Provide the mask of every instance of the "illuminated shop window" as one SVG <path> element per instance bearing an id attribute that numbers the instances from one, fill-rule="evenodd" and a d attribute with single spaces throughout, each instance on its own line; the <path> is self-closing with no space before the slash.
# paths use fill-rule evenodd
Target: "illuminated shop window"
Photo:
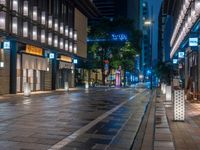
<path id="1" fill-rule="evenodd" d="M 12 3 L 12 8 L 13 10 L 18 12 L 18 0 L 13 0 Z"/>
<path id="2" fill-rule="evenodd" d="M 51 28 L 52 28 L 52 23 L 53 21 L 52 16 L 49 16 L 48 21 L 48 27 Z"/>
<path id="3" fill-rule="evenodd" d="M 45 25 L 46 21 L 46 13 L 43 11 L 41 15 L 41 24 Z"/>
<path id="4" fill-rule="evenodd" d="M 45 30 L 41 30 L 41 43 L 45 43 Z"/>
<path id="5" fill-rule="evenodd" d="M 62 37 L 60 40 L 60 49 L 63 49 L 64 48 L 63 39 Z"/>
<path id="6" fill-rule="evenodd" d="M 0 13 L 0 29 L 5 30 L 5 23 L 6 13 L 2 11 Z"/>
<path id="7" fill-rule="evenodd" d="M 18 30 L 18 28 L 17 17 L 13 17 L 12 20 L 12 33 L 17 34 Z"/>
<path id="8" fill-rule="evenodd" d="M 23 8 L 23 14 L 24 16 L 28 16 L 28 1 L 24 1 Z"/>
<path id="9" fill-rule="evenodd" d="M 56 34 L 54 37 L 54 47 L 58 47 L 58 36 Z"/>
<path id="10" fill-rule="evenodd" d="M 68 51 L 68 40 L 65 40 L 65 50 Z"/>
<path id="11" fill-rule="evenodd" d="M 48 33 L 48 45 L 52 45 L 52 33 Z"/>
<path id="12" fill-rule="evenodd" d="M 33 20 L 37 21 L 37 7 L 35 5 L 33 8 Z"/>
<path id="13" fill-rule="evenodd" d="M 33 40 L 37 40 L 37 27 L 35 26 L 33 26 L 33 29 L 32 34 Z"/>
<path id="14" fill-rule="evenodd" d="M 28 22 L 24 22 L 23 25 L 23 35 L 24 37 L 28 37 Z"/>

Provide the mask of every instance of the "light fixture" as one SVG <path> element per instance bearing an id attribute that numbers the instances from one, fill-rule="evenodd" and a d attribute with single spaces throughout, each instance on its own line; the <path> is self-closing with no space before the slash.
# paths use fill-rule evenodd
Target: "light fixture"
<path id="1" fill-rule="evenodd" d="M 23 14 L 24 16 L 28 16 L 28 1 L 24 1 L 23 6 Z"/>
<path id="2" fill-rule="evenodd" d="M 74 40 L 77 41 L 77 31 L 74 31 Z"/>
<path id="3" fill-rule="evenodd" d="M 28 37 L 28 22 L 23 22 L 23 37 Z"/>
<path id="4" fill-rule="evenodd" d="M 77 51 L 77 44 L 74 44 L 74 52 L 76 55 Z"/>

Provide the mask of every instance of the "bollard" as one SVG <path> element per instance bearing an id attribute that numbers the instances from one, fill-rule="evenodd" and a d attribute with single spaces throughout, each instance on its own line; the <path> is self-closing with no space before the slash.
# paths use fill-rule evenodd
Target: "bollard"
<path id="1" fill-rule="evenodd" d="M 166 84 L 164 84 L 163 87 L 163 94 L 166 94 Z"/>
<path id="2" fill-rule="evenodd" d="M 30 84 L 27 82 L 25 82 L 24 85 L 24 96 L 30 97 L 29 96 L 31 95 L 31 91 Z"/>
<path id="3" fill-rule="evenodd" d="M 171 101 L 172 99 L 172 93 L 171 86 L 166 86 L 166 101 Z"/>
<path id="4" fill-rule="evenodd" d="M 185 97 L 184 90 L 175 90 L 174 93 L 174 120 L 177 121 L 184 121 L 185 119 Z"/>
<path id="5" fill-rule="evenodd" d="M 89 83 L 87 81 L 85 84 L 85 89 L 88 89 L 89 87 Z"/>
<path id="6" fill-rule="evenodd" d="M 64 85 L 64 89 L 65 91 L 69 91 L 69 86 L 68 82 L 65 82 Z"/>

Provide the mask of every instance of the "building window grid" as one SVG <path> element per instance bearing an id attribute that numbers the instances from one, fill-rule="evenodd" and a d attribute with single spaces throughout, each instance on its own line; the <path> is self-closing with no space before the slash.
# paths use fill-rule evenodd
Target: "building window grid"
<path id="1" fill-rule="evenodd" d="M 49 41 L 49 33 L 53 32 L 54 33 L 58 33 L 57 38 L 57 40 L 62 39 L 63 39 L 63 49 L 67 51 L 69 51 L 69 46 L 70 48 L 70 52 L 73 52 L 74 50 L 74 40 L 75 42 L 77 39 L 77 32 L 76 34 L 72 27 L 69 30 L 69 26 L 62 22 L 60 23 L 63 23 L 63 33 L 61 30 L 61 33 L 59 32 L 61 28 L 58 26 L 58 31 L 53 30 L 53 29 L 49 29 L 49 25 L 43 23 L 41 19 L 39 23 L 38 14 L 42 13 L 41 14 L 41 18 L 44 11 L 39 11 L 37 8 L 37 6 L 34 6 L 31 8 L 37 10 L 36 14 L 33 19 L 29 14 L 30 8 L 28 1 L 23 1 L 21 5 L 22 7 L 20 13 L 20 5 L 18 0 L 13 0 L 12 3 L 12 10 L 16 11 L 15 12 L 16 16 L 11 15 L 12 20 L 12 24 L 13 22 L 13 17 L 16 23 L 13 23 L 15 24 L 10 26 L 12 26 L 12 33 L 16 34 L 19 36 L 21 36 L 27 38 L 31 37 L 32 40 L 36 40 L 41 42 L 51 46 L 54 44 L 54 37 L 56 37 L 52 35 L 51 40 L 52 40 L 51 45 Z M 41 37 L 39 34 L 39 28 L 41 26 L 46 29 L 43 30 L 48 34 L 48 36 L 46 37 L 46 33 L 44 38 L 48 39 L 44 41 L 46 42 L 42 42 Z M 18 28 L 17 28 L 20 22 L 21 22 L 23 28 L 22 28 L 20 33 L 18 30 Z M 69 41 L 69 36 L 70 36 L 70 39 L 73 40 L 72 42 L 70 42 L 70 47 L 68 41 Z M 19 21 L 20 18 L 24 19 L 23 15 L 24 16 L 26 17 L 25 20 Z M 0 0 L 0 4 L 4 4 L 4 0 Z M 54 27 L 54 21 L 52 18 L 52 28 Z M 31 29 L 29 26 L 30 23 L 32 27 L 32 31 L 29 30 Z M 24 23 L 26 27 L 26 29 L 24 29 Z M 58 45 L 58 43 L 56 47 L 60 47 Z M 58 25 L 59 23 L 60 22 L 58 19 Z M 45 16 L 45 20 L 46 18 L 48 16 Z M 26 33 L 23 32 L 28 32 L 28 34 Z M 43 29 L 40 30 L 41 32 Z M 6 17 L 5 20 L 7 20 Z M 6 0 L 5 3 L 6 5 Z M 30 34 L 31 36 L 28 35 Z M 64 43 L 66 43 L 67 41 L 67 44 Z M 25 10 L 24 8 L 25 6 Z"/>

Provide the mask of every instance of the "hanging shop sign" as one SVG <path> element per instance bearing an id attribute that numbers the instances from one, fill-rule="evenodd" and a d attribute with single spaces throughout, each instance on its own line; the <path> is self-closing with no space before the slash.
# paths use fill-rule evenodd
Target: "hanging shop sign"
<path id="1" fill-rule="evenodd" d="M 184 52 L 179 52 L 178 54 L 178 58 L 184 58 L 185 54 Z"/>
<path id="2" fill-rule="evenodd" d="M 49 59 L 54 59 L 55 58 L 55 54 L 53 53 L 49 53 Z"/>
<path id="3" fill-rule="evenodd" d="M 72 58 L 67 56 L 61 55 L 60 58 L 61 61 L 69 62 L 72 63 Z"/>
<path id="4" fill-rule="evenodd" d="M 190 47 L 194 47 L 198 46 L 198 38 L 189 38 L 189 45 Z"/>
<path id="5" fill-rule="evenodd" d="M 35 55 L 42 56 L 43 54 L 43 49 L 35 46 L 30 45 L 26 45 L 26 50 L 25 51 L 26 53 Z"/>
<path id="6" fill-rule="evenodd" d="M 10 49 L 10 41 L 4 41 L 3 44 L 3 49 Z"/>
<path id="7" fill-rule="evenodd" d="M 178 62 L 178 60 L 177 59 L 173 59 L 173 64 L 177 64 Z"/>
<path id="8" fill-rule="evenodd" d="M 73 59 L 73 63 L 76 64 L 78 64 L 78 60 L 77 59 Z"/>

